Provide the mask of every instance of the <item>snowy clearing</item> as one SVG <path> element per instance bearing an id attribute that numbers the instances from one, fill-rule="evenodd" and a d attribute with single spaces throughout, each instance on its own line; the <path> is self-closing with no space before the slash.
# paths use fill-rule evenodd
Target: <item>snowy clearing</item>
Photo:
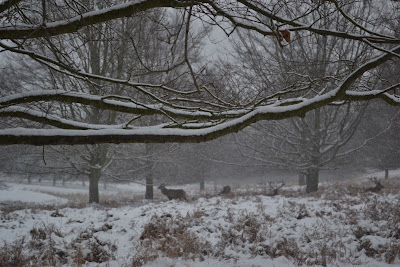
<path id="1" fill-rule="evenodd" d="M 25 202 L 57 204 L 65 203 L 68 201 L 62 198 L 53 196 L 48 194 L 37 192 L 33 192 L 34 186 L 29 186 L 29 188 L 19 184 L 13 184 L 10 189 L 6 190 L 1 190 L 0 198 L 0 202 L 12 201 L 16 201 Z"/>
<path id="2" fill-rule="evenodd" d="M 400 179 L 384 180 L 385 190 L 379 194 L 364 192 L 369 180 L 357 180 L 350 183 L 324 185 L 318 194 L 306 195 L 297 187 L 286 187 L 279 196 L 268 196 L 263 186 L 235 186 L 231 195 L 223 197 L 216 195 L 210 185 L 207 192 L 200 194 L 195 184 L 184 187 L 191 198 L 189 202 L 173 200 L 169 201 L 155 189 L 155 201 L 138 200 L 130 205 L 115 206 L 105 205 L 83 205 L 78 207 L 55 195 L 62 192 L 61 188 L 48 186 L 12 184 L 8 191 L 0 190 L 1 202 L 7 201 L 7 205 L 1 205 L 0 244 L 1 248 L 0 262 L 12 261 L 24 266 L 199 266 L 399 266 L 400 262 Z M 103 192 L 114 198 L 124 190 L 134 194 L 144 194 L 143 186 L 131 185 L 110 187 Z M 18 196 L 25 201 L 31 198 L 36 204 L 26 203 L 26 207 L 11 204 Z M 82 193 L 83 189 L 63 189 L 70 193 Z M 29 191 L 51 191 L 54 195 Z"/>

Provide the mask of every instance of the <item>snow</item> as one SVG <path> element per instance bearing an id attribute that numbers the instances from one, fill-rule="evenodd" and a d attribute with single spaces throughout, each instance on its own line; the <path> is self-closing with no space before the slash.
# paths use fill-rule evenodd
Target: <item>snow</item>
<path id="1" fill-rule="evenodd" d="M 0 202 L 9 201 L 31 202 L 34 203 L 48 203 L 59 204 L 68 202 L 65 199 L 57 197 L 47 194 L 38 192 L 34 192 L 30 190 L 25 188 L 24 186 L 15 184 L 10 186 L 12 187 L 6 190 L 0 190 Z"/>
<path id="2" fill-rule="evenodd" d="M 373 169 L 369 171 L 368 172 L 367 176 L 370 177 L 375 177 L 379 179 L 383 178 L 385 177 L 385 173 L 384 171 L 380 171 L 374 170 Z M 395 177 L 400 177 L 400 169 L 395 169 L 397 170 L 389 170 L 389 175 Z"/>
<path id="3" fill-rule="evenodd" d="M 21 128 L 23 127 L 0 130 L 0 136 L 19 136 L 17 137 L 27 136 L 31 137 L 36 136 L 68 136 L 79 137 L 87 139 L 88 136 L 131 136 L 142 137 L 146 139 L 150 139 L 150 135 L 164 137 L 157 139 L 157 142 L 175 142 L 177 137 L 201 137 L 213 135 L 213 138 L 218 137 L 220 133 L 227 129 L 233 132 L 241 129 L 247 124 L 254 122 L 254 118 L 260 115 L 263 115 L 271 119 L 279 117 L 281 119 L 288 116 L 280 113 L 291 111 L 295 111 L 299 108 L 305 107 L 306 105 L 316 101 L 322 101 L 326 97 L 331 97 L 332 93 L 328 93 L 325 97 L 320 96 L 316 97 L 312 100 L 305 101 L 302 103 L 289 106 L 270 106 L 260 107 L 242 116 L 205 129 L 183 129 L 161 128 L 163 125 L 144 127 L 139 127 L 135 129 L 113 129 L 91 130 L 76 130 L 54 129 L 35 129 Z M 138 139 L 134 140 L 133 138 L 129 142 L 138 142 Z M 71 139 L 68 144 L 73 144 Z M 118 140 L 119 142 L 123 140 Z"/>
<path id="4" fill-rule="evenodd" d="M 109 109 L 123 108 L 124 112 L 140 114 L 149 110 L 160 114 L 167 113 L 173 117 L 197 119 L 232 119 L 216 125 L 210 124 L 202 124 L 209 127 L 205 129 L 171 129 L 169 125 L 163 124 L 147 127 L 141 127 L 134 129 L 121 129 L 124 125 L 107 126 L 103 125 L 91 125 L 55 117 L 48 117 L 50 120 L 79 128 L 93 128 L 97 130 L 36 129 L 15 128 L 0 130 L 0 134 L 5 140 L 11 137 L 19 137 L 50 136 L 48 137 L 62 136 L 77 137 L 73 139 L 78 144 L 87 142 L 89 136 L 108 136 L 107 142 L 111 142 L 110 136 L 130 136 L 129 142 L 143 142 L 143 140 L 157 142 L 173 142 L 182 137 L 192 138 L 189 142 L 213 139 L 226 134 L 236 132 L 253 123 L 260 120 L 269 120 L 284 119 L 304 113 L 316 107 L 318 103 L 326 103 L 339 100 L 346 94 L 355 80 L 359 78 L 370 69 L 375 68 L 377 63 L 390 58 L 389 54 L 384 54 L 368 61 L 351 73 L 336 89 L 309 99 L 303 98 L 295 98 L 282 101 L 277 100 L 274 104 L 222 112 L 201 111 L 193 107 L 192 109 L 176 106 L 170 107 L 163 105 L 164 101 L 153 95 L 146 93 L 161 104 L 151 105 L 139 104 L 127 97 L 109 96 L 98 96 L 80 93 L 55 90 L 47 90 L 14 95 L 0 98 L 0 105 L 7 105 L 28 102 L 34 100 L 51 100 L 58 95 L 62 95 L 64 100 L 68 99 L 72 102 L 96 104 L 105 104 Z M 45 117 L 42 112 L 26 110 L 19 106 L 3 109 L 4 113 L 18 111 L 34 117 Z M 391 101 L 400 102 L 399 98 L 384 94 L 384 96 L 389 97 Z M 347 96 L 360 96 L 365 93 L 350 92 Z M 367 94 L 377 95 L 378 91 L 371 91 Z M 395 53 L 400 46 L 390 50 Z M 71 137 L 67 143 L 73 144 Z M 294 103 L 290 105 L 281 105 L 285 103 Z M 200 124 L 193 124 L 192 126 L 200 126 Z M 123 141 L 114 137 L 119 142 Z"/>
<path id="5" fill-rule="evenodd" d="M 46 23 L 47 28 L 55 28 L 59 27 L 63 25 L 67 25 L 81 21 L 93 17 L 112 12 L 116 10 L 121 10 L 126 9 L 130 7 L 134 7 L 135 5 L 139 5 L 146 0 L 138 0 L 136 1 L 131 1 L 127 3 L 119 4 L 112 6 L 112 7 L 100 10 L 91 11 L 71 18 L 54 22 Z M 20 30 L 25 30 L 34 29 L 38 27 L 38 25 L 24 24 L 20 23 L 22 24 L 14 25 L 5 25 L 1 27 L 0 28 L 0 29 L 5 30 L 11 30 L 15 29 Z"/>
<path id="6" fill-rule="evenodd" d="M 231 197 L 223 197 L 212 195 L 213 189 L 211 185 L 206 185 L 208 192 L 199 194 L 197 185 L 173 186 L 185 189 L 191 198 L 189 202 L 173 200 L 169 201 L 155 189 L 155 201 L 139 200 L 132 204 L 118 207 L 95 205 L 88 205 L 78 208 L 69 207 L 61 198 L 42 192 L 50 192 L 54 194 L 87 193 L 87 187 L 83 187 L 79 184 L 67 184 L 66 187 L 45 185 L 28 185 L 9 183 L 11 187 L 8 191 L 0 190 L 0 202 L 21 201 L 33 202 L 40 204 L 56 203 L 53 209 L 45 209 L 29 207 L 9 212 L 4 209 L 0 210 L 0 247 L 5 241 L 9 244 L 24 237 L 27 242 L 40 242 L 42 248 L 50 241 L 54 249 L 69 255 L 60 266 L 72 266 L 79 248 L 84 258 L 90 256 L 96 243 L 104 251 L 114 255 L 102 263 L 86 262 L 83 266 L 113 266 L 132 265 L 132 260 L 151 256 L 170 234 L 158 238 L 157 233 L 162 234 L 162 229 L 153 231 L 154 239 L 142 238 L 145 227 L 152 223 L 162 228 L 186 230 L 194 235 L 207 252 L 201 258 L 193 256 L 169 257 L 158 251 L 156 258 L 149 260 L 142 266 L 300 266 L 299 261 L 285 254 L 294 255 L 290 250 L 298 251 L 299 255 L 308 255 L 309 264 L 319 266 L 322 259 L 321 252 L 331 253 L 337 251 L 336 257 L 328 258 L 328 266 L 400 266 L 399 254 L 392 265 L 385 263 L 385 257 L 375 259 L 369 254 L 381 250 L 399 241 L 391 236 L 392 230 L 400 226 L 400 221 L 393 221 L 397 217 L 390 217 L 395 211 L 386 211 L 381 207 L 398 207 L 400 203 L 399 194 L 348 194 L 327 190 L 320 196 L 297 195 L 299 187 L 287 188 L 293 195 L 268 196 L 254 193 L 262 188 L 235 186 Z M 102 197 L 105 193 L 115 198 L 124 193 L 132 195 L 143 195 L 144 185 L 133 184 L 110 186 L 106 190 L 100 187 Z M 34 255 L 47 252 L 33 249 L 26 244 L 23 249 Z M 34 232 L 47 232 L 47 237 L 38 238 Z M 367 215 L 371 211 L 377 218 L 373 220 Z M 173 238 L 167 246 L 174 248 Z M 151 247 L 145 247 L 146 240 L 150 241 Z M 269 253 L 275 253 L 276 257 L 271 257 Z M 365 249 L 359 250 L 362 243 Z"/>
<path id="7" fill-rule="evenodd" d="M 11 187 L 5 192 L 9 192 L 12 194 L 18 194 L 19 191 L 20 197 L 27 192 L 36 191 L 46 191 L 48 192 L 72 194 L 77 193 L 87 193 L 88 189 L 88 185 L 83 186 L 78 183 L 67 183 L 63 186 L 58 182 L 55 187 L 49 181 L 45 181 L 40 184 L 26 184 L 10 183 L 6 183 Z M 145 186 L 137 183 L 133 183 L 121 184 L 109 184 L 106 189 L 99 185 L 99 189 L 100 193 L 108 194 L 113 195 L 122 193 L 126 192 L 135 193 L 144 192 Z M 1 189 L 0 192 L 4 192 Z M 23 200 L 17 199 L 21 201 Z"/>
<path id="8" fill-rule="evenodd" d="M 48 119 L 50 121 L 57 122 L 66 125 L 71 126 L 77 129 L 121 129 L 126 127 L 127 125 L 126 124 L 110 125 L 103 125 L 84 123 L 71 120 L 64 119 L 57 116 L 52 115 L 47 112 L 39 111 L 24 107 L 18 106 L 11 106 L 9 107 L 3 108 L 0 113 L 23 113 L 39 119 L 44 118 Z"/>
<path id="9" fill-rule="evenodd" d="M 259 257 L 252 258 L 246 259 L 240 259 L 235 263 L 230 264 L 226 262 L 221 262 L 217 260 L 213 259 L 208 259 L 202 262 L 197 261 L 188 263 L 180 260 L 176 260 L 168 258 L 163 257 L 156 260 L 156 261 L 143 265 L 145 267 L 168 267 L 172 266 L 179 267 L 185 267 L 189 266 L 194 267 L 198 267 L 211 266 L 216 267 L 239 266 L 244 267 L 267 266 L 273 266 L 292 267 L 296 266 L 284 257 L 279 257 L 275 259 L 263 259 Z"/>

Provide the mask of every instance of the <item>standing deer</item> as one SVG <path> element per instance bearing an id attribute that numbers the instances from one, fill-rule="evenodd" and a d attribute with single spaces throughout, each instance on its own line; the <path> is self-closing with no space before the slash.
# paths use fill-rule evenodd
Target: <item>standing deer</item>
<path id="1" fill-rule="evenodd" d="M 169 200 L 176 199 L 183 199 L 187 201 L 188 201 L 186 196 L 186 192 L 184 190 L 180 189 L 167 189 L 164 184 L 162 184 L 157 188 L 161 190 L 162 194 L 163 194 L 168 197 Z"/>
<path id="2" fill-rule="evenodd" d="M 381 183 L 377 178 L 378 177 L 373 177 L 369 178 L 369 180 L 375 183 L 375 187 L 367 188 L 366 190 L 367 192 L 371 192 L 378 193 L 381 189 L 385 188 L 384 187 Z"/>

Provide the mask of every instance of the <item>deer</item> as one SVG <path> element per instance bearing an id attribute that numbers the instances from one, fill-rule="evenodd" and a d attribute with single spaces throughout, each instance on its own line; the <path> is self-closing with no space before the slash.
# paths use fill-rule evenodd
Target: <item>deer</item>
<path id="1" fill-rule="evenodd" d="M 219 194 L 220 195 L 226 195 L 231 193 L 231 188 L 228 184 L 227 186 L 224 186 L 222 190 Z"/>
<path id="2" fill-rule="evenodd" d="M 165 186 L 165 184 L 162 184 L 157 188 L 161 190 L 162 194 L 163 194 L 168 197 L 169 200 L 178 199 L 183 199 L 187 201 L 188 201 L 186 196 L 186 192 L 184 190 L 180 189 L 167 189 Z"/>
<path id="3" fill-rule="evenodd" d="M 283 187 L 285 184 L 286 183 L 282 182 L 280 184 L 269 182 L 269 186 L 272 190 L 272 193 L 269 195 L 274 196 L 275 196 L 279 194 L 279 189 Z"/>
<path id="4" fill-rule="evenodd" d="M 375 183 L 375 187 L 368 188 L 367 187 L 366 192 L 372 192 L 377 193 L 385 187 L 381 184 L 381 182 L 376 178 L 378 177 L 372 177 L 370 178 L 369 179 L 369 180 Z"/>

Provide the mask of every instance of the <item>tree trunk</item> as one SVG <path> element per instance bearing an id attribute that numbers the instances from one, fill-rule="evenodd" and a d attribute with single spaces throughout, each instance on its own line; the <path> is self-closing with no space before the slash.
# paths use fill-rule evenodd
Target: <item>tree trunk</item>
<path id="1" fill-rule="evenodd" d="M 67 179 L 63 178 L 62 181 L 62 185 L 65 186 L 65 180 Z"/>
<path id="2" fill-rule="evenodd" d="M 205 187 L 205 181 L 203 178 L 200 182 L 200 191 L 204 191 Z"/>
<path id="3" fill-rule="evenodd" d="M 106 189 L 107 189 L 107 183 L 108 182 L 104 181 L 103 188 Z"/>
<path id="4" fill-rule="evenodd" d="M 31 176 L 29 174 L 27 178 L 28 180 L 28 184 L 31 184 Z"/>
<path id="5" fill-rule="evenodd" d="M 82 178 L 82 187 L 85 187 L 85 178 Z"/>
<path id="6" fill-rule="evenodd" d="M 150 173 L 148 173 L 148 176 L 146 178 L 146 186 L 145 199 L 153 199 L 153 181 L 152 174 Z"/>
<path id="7" fill-rule="evenodd" d="M 306 182 L 307 186 L 306 188 L 306 192 L 309 193 L 318 191 L 319 175 L 319 169 L 317 168 L 311 168 L 307 170 Z"/>
<path id="8" fill-rule="evenodd" d="M 301 171 L 300 173 L 299 171 L 299 185 L 302 186 L 306 184 L 305 173 Z"/>
<path id="9" fill-rule="evenodd" d="M 99 191 L 98 186 L 100 175 L 100 170 L 98 169 L 92 169 L 89 176 L 89 203 L 99 203 Z"/>
<path id="10" fill-rule="evenodd" d="M 389 177 L 389 170 L 387 169 L 385 169 L 385 179 L 388 179 Z"/>
<path id="11" fill-rule="evenodd" d="M 146 186 L 145 199 L 153 199 L 153 180 L 154 162 L 153 155 L 154 157 L 155 146 L 152 144 L 146 144 L 145 147 L 145 152 L 148 159 L 146 170 Z M 149 120 L 152 121 L 152 119 Z"/>
<path id="12" fill-rule="evenodd" d="M 57 178 L 53 177 L 53 186 L 56 186 L 56 179 Z"/>
<path id="13" fill-rule="evenodd" d="M 322 110 L 318 109 L 313 110 L 314 118 L 314 125 L 312 126 L 311 135 L 309 137 L 312 142 L 308 144 L 311 152 L 309 165 L 313 166 L 307 169 L 306 176 L 306 193 L 318 192 L 319 176 L 319 168 L 321 160 L 320 144 L 321 142 L 321 111 Z"/>
<path id="14" fill-rule="evenodd" d="M 101 175 L 103 171 L 103 167 L 107 164 L 107 160 L 108 144 L 103 144 L 101 145 L 97 145 L 93 147 L 89 164 L 90 168 L 89 181 L 89 203 L 99 203 L 99 182 Z"/>

